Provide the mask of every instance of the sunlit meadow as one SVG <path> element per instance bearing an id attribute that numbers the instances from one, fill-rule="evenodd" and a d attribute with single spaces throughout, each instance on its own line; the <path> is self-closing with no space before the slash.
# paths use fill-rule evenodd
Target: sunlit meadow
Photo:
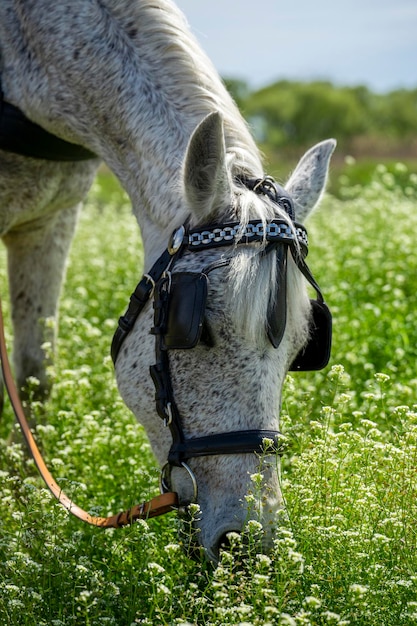
<path id="1" fill-rule="evenodd" d="M 328 197 L 308 225 L 311 243 L 309 262 L 334 314 L 334 346 L 331 365 L 323 372 L 293 374 L 287 378 L 282 409 L 282 427 L 286 440 L 282 479 L 287 508 L 270 555 L 259 554 L 257 538 L 261 530 L 255 521 L 247 525 L 249 555 L 243 562 L 240 556 L 240 537 L 236 536 L 217 567 L 188 560 L 181 550 L 174 514 L 120 530 L 100 531 L 72 518 L 49 496 L 15 434 L 15 444 L 7 445 L 14 418 L 7 403 L 0 426 L 0 625 L 46 626 L 219 625 L 417 625 L 417 322 L 417 178 L 399 163 L 389 171 L 381 166 L 376 169 L 372 183 L 363 188 L 351 184 L 348 171 L 341 183 L 341 200 Z M 61 304 L 59 343 L 52 375 L 54 382 L 52 397 L 45 406 L 34 405 L 37 421 L 36 436 L 59 483 L 80 505 L 100 515 L 116 512 L 157 493 L 158 471 L 144 432 L 120 400 L 108 351 L 114 327 L 142 270 L 142 249 L 138 230 L 127 200 L 105 171 L 92 190 L 74 242 Z M 7 317 L 8 311 L 4 251 L 1 251 L 0 283 Z M 263 477 L 253 475 L 254 495 Z M 6 338 L 12 343 L 9 323 Z"/>

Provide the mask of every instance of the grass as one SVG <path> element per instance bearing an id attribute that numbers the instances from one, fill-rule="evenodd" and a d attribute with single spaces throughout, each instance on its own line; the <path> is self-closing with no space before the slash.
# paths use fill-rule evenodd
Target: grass
<path id="1" fill-rule="evenodd" d="M 321 210 L 310 220 L 310 265 L 334 313 L 335 337 L 331 365 L 323 372 L 290 375 L 284 390 L 282 424 L 289 446 L 283 461 L 283 488 L 287 505 L 271 555 L 261 555 L 257 549 L 257 523 L 247 526 L 251 554 L 243 564 L 240 559 L 238 535 L 217 567 L 190 562 L 180 549 L 175 515 L 120 530 L 101 531 L 73 519 L 49 496 L 20 445 L 5 444 L 14 419 L 7 404 L 0 426 L 0 623 L 16 626 L 129 626 L 134 624 L 193 625 L 323 625 L 334 624 L 404 626 L 417 623 L 417 408 L 416 343 L 417 254 L 416 177 L 399 164 L 392 168 L 378 167 L 364 187 L 341 180 L 341 198 L 327 197 Z M 145 435 L 121 401 L 116 388 L 109 351 L 114 324 L 142 270 L 141 242 L 126 199 L 103 172 L 91 193 L 73 248 L 62 300 L 58 352 L 52 375 L 56 383 L 47 406 L 35 405 L 38 438 L 60 485 L 82 506 L 101 515 L 123 509 L 157 492 L 158 471 Z M 5 257 L 1 251 L 0 285 L 6 290 Z"/>

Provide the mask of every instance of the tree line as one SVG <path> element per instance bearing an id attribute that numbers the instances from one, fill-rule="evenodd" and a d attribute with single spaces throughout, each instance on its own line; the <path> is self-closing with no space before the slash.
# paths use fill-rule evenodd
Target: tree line
<path id="1" fill-rule="evenodd" d="M 244 81 L 225 79 L 226 84 L 253 130 L 258 141 L 266 145 L 269 150 L 282 149 L 307 145 L 331 136 L 337 139 L 340 148 L 351 153 L 385 155 L 417 157 L 417 89 L 400 89 L 384 94 L 374 92 L 365 86 L 341 87 L 325 81 L 305 82 L 280 81 L 253 92 Z"/>

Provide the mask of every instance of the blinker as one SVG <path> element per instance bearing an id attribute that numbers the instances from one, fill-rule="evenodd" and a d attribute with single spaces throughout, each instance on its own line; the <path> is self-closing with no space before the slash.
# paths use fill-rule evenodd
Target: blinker
<path id="1" fill-rule="evenodd" d="M 308 342 L 304 348 L 298 354 L 290 367 L 290 371 L 311 371 L 320 370 L 327 366 L 330 358 L 332 338 L 332 317 L 329 309 L 323 300 L 310 300 L 311 304 L 310 335 Z"/>
<path id="2" fill-rule="evenodd" d="M 171 274 L 171 280 L 168 304 L 166 314 L 166 324 L 163 339 L 165 350 L 176 349 L 187 349 L 194 348 L 198 343 L 201 336 L 205 314 L 208 286 L 208 278 L 204 273 L 183 272 Z"/>
<path id="3" fill-rule="evenodd" d="M 267 318 L 267 331 L 268 337 L 274 348 L 278 348 L 280 344 L 286 327 L 287 307 L 287 249 L 282 245 L 274 246 L 270 249 L 276 249 L 276 283 L 273 295 L 271 293 L 271 300 L 269 304 Z"/>
<path id="4" fill-rule="evenodd" d="M 291 371 L 309 371 L 320 370 L 327 366 L 330 358 L 332 337 L 332 317 L 329 309 L 324 301 L 320 290 L 304 262 L 298 256 L 294 256 L 300 270 L 316 290 L 318 298 L 310 300 L 311 306 L 311 315 L 309 325 L 309 338 L 307 343 L 296 356 L 289 369 Z M 279 348 L 286 327 L 287 311 L 287 286 L 286 282 L 287 272 L 287 250 L 283 245 L 269 244 L 265 252 L 268 253 L 275 249 L 276 259 L 276 277 L 275 296 L 268 309 L 267 328 L 268 337 L 274 348 Z"/>

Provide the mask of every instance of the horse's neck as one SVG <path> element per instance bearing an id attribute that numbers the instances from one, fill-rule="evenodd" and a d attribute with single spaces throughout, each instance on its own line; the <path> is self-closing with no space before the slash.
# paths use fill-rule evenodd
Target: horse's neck
<path id="1" fill-rule="evenodd" d="M 7 96 L 35 121 L 68 140 L 83 143 L 102 157 L 119 178 L 130 196 L 142 228 L 146 230 L 148 224 L 169 225 L 181 212 L 180 169 L 186 145 L 192 131 L 204 115 L 215 109 L 220 110 L 225 118 L 227 148 L 245 151 L 259 169 L 259 159 L 255 145 L 240 116 L 212 66 L 190 34 L 181 14 L 169 0 L 159 0 L 157 9 L 150 0 L 120 0 L 116 3 L 110 0 L 98 3 L 81 0 L 2 0 L 0 14 L 3 66 L 3 82 Z M 13 6 L 13 13 L 7 12 L 7 6 Z"/>

